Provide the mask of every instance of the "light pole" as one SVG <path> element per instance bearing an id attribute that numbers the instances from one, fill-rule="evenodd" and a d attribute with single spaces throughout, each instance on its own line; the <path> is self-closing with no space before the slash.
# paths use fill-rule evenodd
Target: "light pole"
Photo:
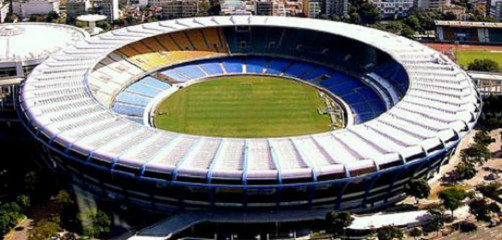
<path id="1" fill-rule="evenodd" d="M 455 56 L 454 60 L 456 64 L 457 63 L 458 53 L 458 47 L 459 41 L 457 40 L 454 42 L 455 46 Z"/>

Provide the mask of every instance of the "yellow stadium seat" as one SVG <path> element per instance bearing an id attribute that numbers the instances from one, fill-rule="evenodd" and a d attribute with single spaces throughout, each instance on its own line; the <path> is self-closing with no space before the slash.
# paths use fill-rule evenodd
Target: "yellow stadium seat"
<path id="1" fill-rule="evenodd" d="M 174 33 L 148 38 L 123 47 L 116 52 L 122 55 L 135 65 L 146 71 L 151 71 L 157 68 L 166 67 L 172 64 L 193 60 L 224 55 L 227 53 L 226 43 L 221 41 L 218 33 L 219 29 L 206 29 L 202 30 L 191 30 L 185 33 Z"/>
<path id="2" fill-rule="evenodd" d="M 160 36 L 155 37 L 157 41 L 169 51 L 172 51 L 181 50 L 173 41 L 171 37 L 168 35 L 165 34 Z"/>
<path id="3" fill-rule="evenodd" d="M 193 48 L 190 43 L 188 39 L 184 33 L 182 32 L 176 32 L 172 34 L 171 35 L 172 38 L 182 50 L 193 50 Z"/>
<path id="4" fill-rule="evenodd" d="M 151 37 L 143 40 L 144 44 L 153 50 L 158 51 L 168 51 L 168 49 L 167 49 L 161 45 L 160 44 L 155 38 Z"/>
<path id="5" fill-rule="evenodd" d="M 212 29 L 204 29 L 203 32 L 204 36 L 206 39 L 211 50 L 221 52 L 227 52 L 226 45 L 225 41 L 220 40 L 220 38 L 218 35 L 218 30 L 214 28 L 210 28 Z"/>
<path id="6" fill-rule="evenodd" d="M 191 30 L 186 33 L 188 37 L 191 41 L 195 48 L 195 50 L 209 51 L 210 50 L 207 45 L 204 39 L 200 30 L 196 29 L 197 30 Z"/>

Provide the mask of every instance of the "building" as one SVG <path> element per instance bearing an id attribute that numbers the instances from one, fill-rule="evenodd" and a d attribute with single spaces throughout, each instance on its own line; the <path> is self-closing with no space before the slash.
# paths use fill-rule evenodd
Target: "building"
<path id="1" fill-rule="evenodd" d="M 322 0 L 322 14 L 327 16 L 331 16 L 335 15 L 338 16 L 342 16 L 347 15 L 348 11 L 348 0 Z"/>
<path id="2" fill-rule="evenodd" d="M 502 23 L 486 22 L 477 22 L 455 21 L 435 21 L 436 29 L 436 41 L 441 42 L 448 42 L 452 43 L 456 42 L 463 43 L 502 43 Z"/>
<path id="3" fill-rule="evenodd" d="M 469 71 L 468 73 L 471 78 L 475 81 L 479 91 L 481 95 L 485 96 L 483 97 L 488 97 L 492 95 L 502 96 L 502 75 L 501 73 L 489 72 L 485 72 Z"/>
<path id="4" fill-rule="evenodd" d="M 148 2 L 150 5 L 156 7 L 162 7 L 162 17 L 166 19 L 183 18 L 196 16 L 199 11 L 198 0 L 153 0 Z"/>
<path id="5" fill-rule="evenodd" d="M 408 15 L 408 13 L 414 5 L 414 4 L 413 0 L 373 0 L 372 3 L 379 9 L 380 13 L 383 17 L 390 18 L 404 17 Z"/>
<path id="6" fill-rule="evenodd" d="M 248 10 L 246 2 L 241 0 L 222 0 L 224 1 L 220 1 L 221 7 L 221 13 L 224 15 L 250 15 L 251 11 Z"/>
<path id="7" fill-rule="evenodd" d="M 442 10 L 444 12 L 449 12 L 453 13 L 456 17 L 456 20 L 463 21 L 468 21 L 470 14 L 466 12 L 466 8 L 464 7 L 452 4 L 453 5 L 448 6 L 444 6 Z"/>
<path id="8" fill-rule="evenodd" d="M 287 10 L 284 2 L 274 2 L 273 7 L 273 15 L 276 16 L 287 16 Z"/>
<path id="9" fill-rule="evenodd" d="M 11 4 L 13 4 L 13 13 L 23 18 L 27 18 L 33 15 L 45 15 L 50 12 L 54 12 L 59 13 L 60 11 L 60 4 L 59 0 L 29 0 L 27 1 L 15 1 Z"/>
<path id="10" fill-rule="evenodd" d="M 273 15 L 274 11 L 274 2 L 270 0 L 259 0 L 254 2 L 254 14 L 256 15 L 260 15 L 269 16 Z"/>
<path id="11" fill-rule="evenodd" d="M 261 213 L 265 220 L 271 212 L 279 212 L 290 219 L 312 217 L 312 213 L 325 213 L 334 209 L 364 212 L 391 205 L 406 198 L 404 188 L 412 178 L 428 179 L 434 176 L 456 150 L 458 144 L 473 128 L 480 114 L 481 100 L 471 79 L 459 66 L 436 51 L 417 42 L 374 29 L 338 22 L 304 18 L 282 18 L 267 16 L 234 16 L 179 19 L 145 24 L 111 31 L 57 53 L 34 70 L 20 89 L 19 109 L 21 121 L 40 150 L 40 160 L 57 175 L 99 197 L 117 204 L 132 204 L 158 212 L 193 209 L 220 210 L 237 219 L 244 219 L 247 212 Z M 191 135 L 157 129 L 151 123 L 153 109 L 164 94 L 171 93 L 203 79 L 232 75 L 259 75 L 265 73 L 299 80 L 339 98 L 338 102 L 344 102 L 345 129 L 328 131 L 312 135 L 265 138 L 234 138 Z M 436 85 L 441 78 L 441 89 Z"/>
<path id="12" fill-rule="evenodd" d="M 0 46 L 2 46 L 3 51 L 0 52 L 0 77 L 12 77 L 19 76 L 23 77 L 28 75 L 34 67 L 44 61 L 47 57 L 63 48 L 81 40 L 88 36 L 86 32 L 79 28 L 66 25 L 43 23 L 9 23 L 0 26 Z M 34 41 L 33 36 L 45 36 L 41 38 Z"/>
<path id="13" fill-rule="evenodd" d="M 321 0 L 303 0 L 303 13 L 306 17 L 313 18 L 319 18 L 320 16 L 322 11 Z"/>
<path id="14" fill-rule="evenodd" d="M 490 16 L 495 18 L 499 20 L 502 20 L 502 1 L 497 1 L 494 3 L 495 4 L 490 6 L 490 13 L 489 11 Z"/>
<path id="15" fill-rule="evenodd" d="M 111 21 L 118 20 L 119 18 L 119 0 L 92 0 L 92 5 L 96 13 L 101 14 L 107 16 L 108 21 L 113 22 Z"/>
<path id="16" fill-rule="evenodd" d="M 87 14 L 91 6 L 91 4 L 90 0 L 68 0 L 66 4 L 66 8 L 67 16 L 74 18 L 78 17 L 78 16 Z"/>
<path id="17" fill-rule="evenodd" d="M 4 23 L 10 10 L 10 3 L 8 1 L 0 0 L 0 23 Z"/>
<path id="18" fill-rule="evenodd" d="M 17 87 L 24 78 L 39 64 L 45 60 L 51 55 L 65 47 L 69 46 L 83 39 L 89 35 L 82 29 L 66 25 L 43 23 L 8 23 L 0 25 L 0 45 L 2 50 L 0 53 L 0 108 L 2 113 L 0 117 L 0 123 L 17 121 L 14 106 L 17 91 Z"/>
<path id="19" fill-rule="evenodd" d="M 490 16 L 495 18 L 499 20 L 502 20 L 502 0 L 492 0 L 488 6 L 487 11 L 489 15 Z"/>
<path id="20" fill-rule="evenodd" d="M 451 0 L 415 0 L 414 2 L 414 6 L 421 9 L 426 10 L 439 10 L 441 11 L 445 6 L 448 7 L 451 5 Z"/>
<path id="21" fill-rule="evenodd" d="M 274 1 L 274 16 L 303 16 L 303 2 L 302 0 L 292 1 L 282 0 L 278 0 L 280 1 Z"/>

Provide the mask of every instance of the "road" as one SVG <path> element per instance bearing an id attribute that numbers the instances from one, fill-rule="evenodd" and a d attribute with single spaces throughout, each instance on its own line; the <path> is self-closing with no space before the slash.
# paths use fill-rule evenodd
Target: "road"
<path id="1" fill-rule="evenodd" d="M 33 228 L 32 227 L 33 221 L 32 219 L 26 219 L 24 220 L 16 226 L 16 229 L 22 229 L 20 230 L 14 230 L 5 237 L 4 240 L 27 240 L 29 237 L 29 229 Z"/>
<path id="2" fill-rule="evenodd" d="M 472 233 L 460 233 L 457 231 L 447 236 L 437 239 L 440 240 L 498 240 L 502 239 L 502 225 L 499 225 L 499 226 L 491 228 L 481 227 L 479 227 L 477 231 Z"/>

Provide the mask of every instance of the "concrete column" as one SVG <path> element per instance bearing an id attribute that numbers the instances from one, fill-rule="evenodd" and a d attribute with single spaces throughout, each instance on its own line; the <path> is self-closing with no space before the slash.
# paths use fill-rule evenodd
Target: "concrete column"
<path id="1" fill-rule="evenodd" d="M 17 62 L 16 65 L 16 75 L 19 76 L 24 76 L 24 74 L 23 67 L 21 62 Z"/>

